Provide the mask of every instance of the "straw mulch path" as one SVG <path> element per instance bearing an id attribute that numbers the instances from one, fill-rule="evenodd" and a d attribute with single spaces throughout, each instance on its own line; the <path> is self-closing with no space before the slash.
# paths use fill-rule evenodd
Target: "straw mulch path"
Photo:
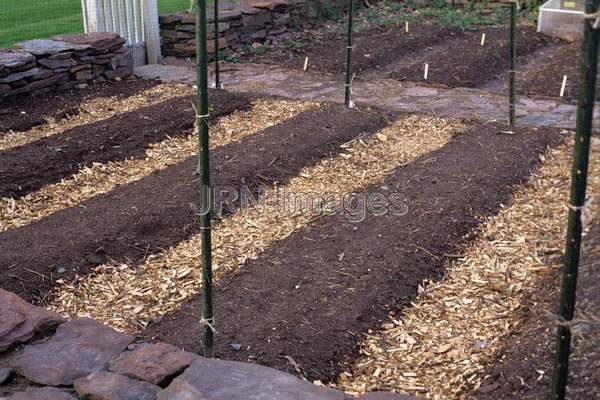
<path id="1" fill-rule="evenodd" d="M 119 99 L 112 97 L 105 97 L 93 98 L 81 103 L 77 114 L 65 119 L 49 118 L 47 123 L 23 132 L 12 132 L 0 136 L 0 151 L 22 146 L 40 139 L 61 133 L 77 126 L 102 121 L 114 116 L 135 110 L 139 108 L 157 104 L 170 99 L 194 94 L 193 88 L 183 84 L 161 84 L 128 97 Z"/>
<path id="2" fill-rule="evenodd" d="M 337 157 L 327 159 L 312 167 L 306 167 L 285 186 L 271 189 L 265 195 L 268 200 L 265 209 L 250 209 L 236 214 L 215 224 L 213 236 L 213 256 L 217 282 L 225 274 L 239 268 L 246 260 L 255 258 L 276 241 L 284 239 L 297 229 L 305 226 L 320 216 L 309 213 L 280 213 L 276 203 L 277 191 L 301 193 L 349 192 L 369 185 L 382 179 L 397 166 L 410 162 L 420 155 L 445 145 L 454 133 L 464 127 L 463 122 L 429 117 L 411 116 L 395 123 L 372 136 L 356 139 L 344 145 L 345 151 Z M 53 302 L 48 307 L 67 316 L 87 315 L 107 323 L 120 330 L 133 331 L 140 330 L 157 317 L 179 309 L 184 301 L 200 291 L 200 239 L 198 234 L 190 239 L 159 254 L 149 256 L 142 265 L 134 266 L 122 264 L 100 266 L 95 273 L 73 282 L 60 282 L 52 294 Z"/>
<path id="3" fill-rule="evenodd" d="M 400 315 L 394 316 L 377 331 L 371 332 L 364 338 L 360 356 L 352 370 L 340 374 L 338 386 L 352 393 L 360 393 L 379 389 L 410 393 L 435 399 L 469 398 L 468 393 L 479 388 L 486 375 L 486 365 L 506 342 L 507 335 L 521 323 L 519 311 L 538 283 L 546 278 L 553 270 L 561 267 L 561 258 L 565 234 L 572 148 L 572 140 L 558 148 L 550 151 L 543 158 L 541 168 L 530 180 L 515 191 L 512 203 L 482 225 L 474 242 L 448 266 L 446 276 L 439 282 L 426 281 L 420 286 L 418 298 Z M 590 170 L 589 195 L 594 196 L 600 192 L 600 160 L 593 158 Z M 600 150 L 600 142 L 594 138 L 592 155 Z M 598 207 L 591 205 L 587 211 L 592 212 Z"/>
<path id="4" fill-rule="evenodd" d="M 133 158 L 118 162 L 96 163 L 89 167 L 85 167 L 70 178 L 57 183 L 48 185 L 37 191 L 16 199 L 4 197 L 0 199 L 0 231 L 6 230 L 26 225 L 43 218 L 58 210 L 79 204 L 88 199 L 110 191 L 118 187 L 138 180 L 152 173 L 176 164 L 195 154 L 197 150 L 197 138 L 191 131 L 189 135 L 171 138 L 149 146 L 144 159 Z M 211 149 L 236 141 L 291 118 L 306 110 L 319 106 L 320 103 L 288 100 L 260 99 L 255 101 L 252 107 L 246 111 L 239 111 L 221 118 L 217 124 L 211 128 Z"/>

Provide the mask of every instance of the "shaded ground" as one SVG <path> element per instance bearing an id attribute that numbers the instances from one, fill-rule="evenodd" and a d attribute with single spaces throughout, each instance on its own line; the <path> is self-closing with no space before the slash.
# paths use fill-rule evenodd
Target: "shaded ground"
<path id="1" fill-rule="evenodd" d="M 470 31 L 438 27 L 429 22 L 425 22 L 419 25 L 411 25 L 408 33 L 404 32 L 404 27 L 373 29 L 367 32 L 356 34 L 354 39 L 353 70 L 357 75 L 357 79 L 383 78 L 387 77 L 403 81 L 408 81 L 453 87 L 478 87 L 497 78 L 500 74 L 505 74 L 508 67 L 509 36 L 507 27 L 481 29 L 477 31 Z M 338 33 L 329 33 L 322 36 L 309 36 L 283 45 L 260 49 L 245 53 L 241 61 L 279 65 L 294 69 L 303 69 L 305 57 L 309 57 L 309 70 L 337 74 L 345 74 L 346 40 L 345 35 Z M 517 44 L 518 57 L 524 56 L 558 41 L 537 33 L 533 28 L 525 26 L 518 31 Z M 547 86 L 543 80 L 531 89 L 538 88 L 542 94 Z M 424 80 L 424 66 L 429 63 L 428 77 Z M 482 33 L 486 34 L 485 45 L 481 46 Z"/>
<path id="2" fill-rule="evenodd" d="M 124 98 L 155 86 L 157 82 L 141 80 L 127 80 L 118 83 L 99 85 L 91 85 L 84 89 L 75 89 L 70 91 L 51 93 L 40 96 L 22 96 L 0 99 L 0 135 L 9 131 L 25 131 L 34 127 L 44 124 L 51 118 L 59 120 L 76 115 L 81 111 L 79 107 L 82 102 L 90 99 L 108 97 Z"/>
<path id="3" fill-rule="evenodd" d="M 65 132 L 40 139 L 16 148 L 0 151 L 0 196 L 9 196 L 18 197 L 39 189 L 48 184 L 57 182 L 95 163 L 104 163 L 110 161 L 117 161 L 132 157 L 144 157 L 146 149 L 149 145 L 171 137 L 189 134 L 194 124 L 193 95 L 169 100 L 155 105 L 120 114 L 105 120 L 75 127 Z M 251 104 L 251 96 L 216 90 L 210 92 L 211 111 L 210 117 L 213 123 L 218 117 L 235 111 L 249 108 Z"/>
<path id="4" fill-rule="evenodd" d="M 475 396 L 480 399 L 536 399 L 549 398 L 550 377 L 552 373 L 556 330 L 550 315 L 557 312 L 560 282 L 560 270 L 553 270 L 546 279 L 539 283 L 537 291 L 520 310 L 521 324 L 503 341 L 508 345 L 488 364 L 490 377 Z M 595 323 L 580 325 L 573 343 L 573 351 L 570 362 L 568 398 L 585 400 L 600 399 L 600 375 L 597 370 L 600 365 L 600 297 L 598 293 L 598 283 L 600 279 L 600 223 L 595 223 L 585 240 L 581 265 L 578 279 L 576 319 L 595 320 Z"/>
<path id="5" fill-rule="evenodd" d="M 58 266 L 67 270 L 59 277 L 66 280 L 85 274 L 94 267 L 111 259 L 119 261 L 135 263 L 148 255 L 169 247 L 197 232 L 195 218 L 198 184 L 195 172 L 197 161 L 195 155 L 178 164 L 102 195 L 90 199 L 76 206 L 59 211 L 46 218 L 26 226 L 0 233 L 0 286 L 30 300 L 41 297 L 52 287 Z M 214 185 L 239 188 L 243 183 L 255 187 L 261 183 L 284 182 L 298 173 L 302 167 L 315 164 L 321 159 L 334 156 L 343 150 L 339 145 L 362 134 L 375 132 L 390 123 L 387 116 L 377 111 L 365 110 L 348 110 L 340 105 L 329 105 L 305 112 L 293 118 L 236 142 L 217 148 L 211 152 L 211 179 Z"/>
<path id="6" fill-rule="evenodd" d="M 577 96 L 581 47 L 581 42 L 575 42 L 570 44 L 561 46 L 553 52 L 549 54 L 535 67 L 529 70 L 524 74 L 518 74 L 517 84 L 518 92 L 527 95 L 539 95 L 557 97 L 559 96 L 562 84 L 563 76 L 567 74 L 567 81 L 564 94 L 564 99 L 576 102 Z M 597 92 L 600 88 L 600 80 L 597 84 Z"/>
<path id="7" fill-rule="evenodd" d="M 466 87 L 475 88 L 495 79 L 500 74 L 505 74 L 508 69 L 509 39 L 508 28 L 487 28 L 474 32 L 465 32 L 463 36 L 459 38 L 445 41 L 440 45 L 432 47 L 424 47 L 409 56 L 414 59 L 408 62 L 402 62 L 397 66 L 392 66 L 389 77 L 400 80 L 433 84 L 451 87 Z M 543 35 L 537 34 L 533 28 L 523 27 L 518 31 L 517 40 L 517 57 L 521 57 L 547 45 L 553 40 Z M 427 62 L 428 66 L 428 77 L 424 80 L 424 66 Z M 485 33 L 485 44 L 481 47 L 481 36 Z"/>
<path id="8" fill-rule="evenodd" d="M 429 23 L 412 27 L 407 35 L 403 29 L 373 29 L 367 32 L 359 33 L 354 35 L 353 70 L 358 74 L 367 71 L 382 69 L 388 64 L 413 52 L 417 49 L 445 41 L 450 37 L 464 37 L 464 32 L 458 29 L 438 28 Z M 345 74 L 346 47 L 347 43 L 345 35 L 339 32 L 330 32 L 321 36 L 309 35 L 281 46 L 270 47 L 262 54 L 250 52 L 243 54 L 241 60 L 247 62 L 281 65 L 294 69 L 303 69 L 305 57 L 309 57 L 309 71 L 316 71 L 337 74 Z"/>
<path id="9" fill-rule="evenodd" d="M 476 125 L 442 148 L 422 156 L 405 166 L 399 167 L 381 183 L 365 189 L 366 193 L 400 194 L 399 201 L 392 201 L 395 211 L 403 203 L 408 206 L 408 213 L 379 216 L 367 212 L 362 222 L 355 222 L 356 214 L 319 217 L 313 224 L 274 244 L 255 260 L 249 261 L 234 275 L 221 283 L 215 294 L 217 356 L 222 358 L 255 362 L 315 379 L 330 381 L 343 371 L 356 355 L 360 335 L 380 325 L 390 312 L 398 312 L 414 298 L 419 283 L 426 277 L 439 278 L 443 272 L 444 254 L 454 253 L 465 241 L 465 235 L 479 223 L 480 216 L 492 214 L 510 199 L 511 187 L 524 181 L 537 164 L 540 153 L 562 141 L 557 131 L 525 129 L 514 135 L 501 134 L 507 127 L 497 124 Z M 193 351 L 200 351 L 201 328 L 197 321 L 201 312 L 201 298 L 197 295 L 178 311 L 153 324 L 144 332 L 144 336 L 172 343 Z M 239 352 L 231 346 L 240 344 Z"/>

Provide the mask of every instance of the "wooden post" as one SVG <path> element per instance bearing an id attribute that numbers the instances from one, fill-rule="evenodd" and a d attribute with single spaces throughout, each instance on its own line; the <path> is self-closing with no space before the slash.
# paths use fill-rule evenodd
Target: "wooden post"
<path id="1" fill-rule="evenodd" d="M 104 9 L 102 0 L 82 0 L 82 10 L 84 25 L 84 33 L 98 32 L 107 31 Z"/>
<path id="2" fill-rule="evenodd" d="M 143 8 L 145 39 L 148 64 L 156 64 L 160 62 L 162 57 L 161 56 L 160 29 L 158 17 L 158 13 L 157 0 L 143 0 Z"/>

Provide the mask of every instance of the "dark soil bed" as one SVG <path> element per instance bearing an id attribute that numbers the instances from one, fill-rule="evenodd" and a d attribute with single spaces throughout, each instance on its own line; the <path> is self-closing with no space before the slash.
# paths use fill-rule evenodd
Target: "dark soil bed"
<path id="1" fill-rule="evenodd" d="M 132 157 L 144 157 L 147 146 L 170 137 L 188 134 L 193 127 L 194 121 L 193 96 L 168 100 L 158 104 L 118 115 L 95 123 L 78 126 L 66 132 L 46 137 L 19 147 L 0 152 L 0 196 L 22 196 L 38 189 L 45 185 L 59 181 L 94 163 L 123 160 Z M 212 123 L 220 116 L 250 107 L 252 97 L 215 90 L 210 93 Z"/>
<path id="2" fill-rule="evenodd" d="M 556 146 L 563 138 L 557 131 L 522 129 L 515 135 L 500 134 L 508 128 L 498 124 L 474 125 L 442 148 L 422 156 L 406 166 L 399 167 L 380 183 L 365 189 L 366 193 L 401 193 L 407 200 L 408 214 L 377 216 L 367 213 L 363 222 L 356 223 L 343 216 L 325 216 L 272 246 L 255 260 L 249 261 L 237 273 L 221 283 L 215 293 L 217 355 L 222 358 L 255 362 L 305 376 L 309 379 L 333 380 L 356 355 L 359 338 L 370 329 L 375 329 L 392 313 L 397 313 L 414 298 L 418 285 L 425 278 L 439 278 L 443 274 L 444 254 L 455 254 L 467 240 L 466 236 L 480 221 L 479 216 L 496 213 L 501 205 L 510 201 L 512 186 L 523 182 L 537 166 L 539 155 L 549 146 Z M 199 296 L 190 300 L 177 312 L 152 325 L 142 334 L 146 337 L 169 342 L 197 352 L 201 349 L 201 328 L 199 322 L 202 305 Z M 239 351 L 234 350 L 234 344 L 242 345 Z"/>
<path id="3" fill-rule="evenodd" d="M 488 82 L 496 80 L 498 76 L 506 73 L 508 67 L 509 33 L 506 27 L 481 29 L 477 31 L 465 31 L 460 29 L 440 28 L 427 21 L 419 25 L 411 26 L 408 34 L 404 32 L 404 28 L 386 29 L 376 29 L 354 35 L 353 70 L 356 74 L 356 79 L 386 78 L 452 87 L 478 87 Z M 268 48 L 264 53 L 248 52 L 242 56 L 242 61 L 259 63 L 274 64 L 296 69 L 303 69 L 305 57 L 309 57 L 309 70 L 337 74 L 345 74 L 346 39 L 341 33 L 330 33 L 323 36 L 308 36 L 290 44 Z M 556 41 L 544 35 L 538 34 L 532 27 L 524 26 L 519 31 L 517 39 L 517 52 L 519 57 L 529 54 Z M 429 64 L 428 78 L 424 80 L 424 67 L 425 63 Z M 485 46 L 481 46 L 481 35 L 486 32 Z"/>
<path id="4" fill-rule="evenodd" d="M 517 72 L 517 88 L 519 93 L 527 95 L 538 95 L 554 97 L 559 97 L 562 84 L 563 76 L 567 74 L 567 81 L 564 94 L 564 99 L 570 101 L 576 101 L 577 97 L 579 74 L 579 65 L 581 57 L 581 42 L 573 42 L 559 47 L 540 62 L 539 65 L 529 69 L 524 73 Z M 597 93 L 600 93 L 600 81 L 597 82 Z"/>
<path id="5" fill-rule="evenodd" d="M 428 48 L 421 46 L 421 51 L 412 56 L 416 62 L 403 63 L 397 68 L 393 68 L 388 77 L 402 80 L 454 87 L 466 87 L 475 88 L 496 79 L 498 75 L 507 73 L 509 48 L 509 33 L 507 28 L 487 28 L 476 32 L 466 32 L 463 37 L 446 41 L 440 45 Z M 553 40 L 543 35 L 537 34 L 533 28 L 524 27 L 518 30 L 517 41 L 517 57 L 521 57 L 549 44 Z M 424 66 L 427 62 L 428 65 L 428 77 L 424 80 Z M 486 34 L 485 45 L 481 46 L 482 33 Z"/>
<path id="6" fill-rule="evenodd" d="M 519 399 L 543 399 L 550 398 L 549 388 L 553 367 L 556 333 L 556 328 L 550 316 L 557 313 L 559 294 L 561 279 L 559 270 L 554 270 L 547 278 L 539 283 L 535 293 L 520 310 L 520 325 L 503 342 L 508 344 L 499 353 L 496 358 L 487 364 L 491 365 L 485 373 L 491 376 L 473 396 L 482 400 Z M 577 400 L 587 400 L 598 399 L 600 392 L 600 374 L 598 370 L 600 363 L 600 327 L 597 323 L 578 330 L 580 334 L 574 336 L 570 367 L 567 398 Z M 585 241 L 578 282 L 576 318 L 597 318 L 600 314 L 600 297 L 598 293 L 598 283 L 600 279 L 600 223 L 595 223 Z"/>
<path id="7" fill-rule="evenodd" d="M 354 34 L 353 69 L 360 77 L 361 73 L 380 69 L 397 59 L 401 58 L 422 48 L 436 44 L 454 37 L 464 37 L 464 31 L 456 29 L 437 28 L 428 23 L 412 27 L 407 35 L 403 29 L 386 30 L 382 29 L 374 29 L 367 32 Z M 346 46 L 346 37 L 342 34 L 333 32 L 320 36 L 307 36 L 288 45 L 269 48 L 264 54 L 246 53 L 242 56 L 242 62 L 250 62 L 280 65 L 295 69 L 303 69 L 305 57 L 309 57 L 309 71 L 316 71 L 337 74 L 345 74 Z"/>
<path id="8" fill-rule="evenodd" d="M 100 85 L 92 85 L 82 89 L 76 89 L 37 96 L 22 96 L 0 99 L 0 135 L 10 131 L 24 131 L 46 123 L 49 118 L 58 120 L 79 114 L 80 110 L 79 106 L 82 102 L 95 98 L 108 97 L 125 98 L 154 86 L 158 83 L 152 81 L 128 80 L 116 83 Z"/>
<path id="9" fill-rule="evenodd" d="M 52 287 L 58 266 L 67 270 L 59 277 L 66 280 L 88 273 L 93 267 L 110 259 L 135 263 L 148 255 L 169 247 L 197 232 L 194 204 L 197 198 L 196 157 L 191 157 L 181 163 L 105 194 L 95 197 L 76 206 L 59 211 L 46 218 L 23 227 L 0 233 L 0 287 L 14 292 L 28 300 L 38 300 Z M 342 152 L 340 145 L 362 134 L 375 132 L 390 123 L 388 116 L 377 111 L 367 110 L 348 110 L 340 105 L 331 105 L 308 111 L 282 123 L 233 143 L 212 150 L 212 181 L 215 186 L 239 188 L 243 183 L 255 187 L 260 183 L 284 182 L 298 173 L 301 168 Z"/>

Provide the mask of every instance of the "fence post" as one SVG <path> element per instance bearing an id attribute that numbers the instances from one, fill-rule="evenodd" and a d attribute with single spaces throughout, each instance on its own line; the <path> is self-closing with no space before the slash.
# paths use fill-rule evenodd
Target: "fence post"
<path id="1" fill-rule="evenodd" d="M 157 0 L 143 0 L 144 10 L 144 25 L 147 59 L 148 64 L 158 64 L 161 60 L 160 25 L 159 27 L 158 13 Z"/>
<path id="2" fill-rule="evenodd" d="M 571 345 L 571 332 L 569 323 L 573 320 L 575 311 L 577 277 L 578 273 L 583 225 L 582 218 L 585 206 L 589 156 L 592 128 L 598 58 L 598 47 L 600 40 L 600 32 L 597 26 L 598 20 L 596 15 L 595 19 L 584 19 L 583 38 L 580 66 L 579 87 L 574 156 L 572 165 L 570 202 L 561 291 L 560 296 L 559 315 L 560 319 L 557 332 L 555 361 L 551 384 L 551 400 L 561 400 L 565 398 L 568 378 L 568 370 Z M 593 16 L 598 10 L 598 0 L 586 0 L 585 14 Z"/>
<path id="3" fill-rule="evenodd" d="M 199 190 L 201 205 L 199 219 L 201 234 L 202 273 L 203 283 L 203 313 L 202 317 L 203 327 L 203 353 L 205 357 L 212 357 L 214 336 L 213 327 L 214 323 L 213 310 L 212 279 L 211 213 L 211 197 L 209 159 L 208 92 L 207 49 L 206 0 L 195 0 L 197 5 L 196 16 L 196 62 L 197 82 L 196 123 L 199 144 L 198 159 Z"/>
<path id="4" fill-rule="evenodd" d="M 515 104 L 516 100 L 515 87 L 515 70 L 516 48 L 516 38 L 518 5 L 517 0 L 512 0 L 510 6 L 510 32 L 509 61 L 509 69 L 508 73 L 509 77 L 509 125 L 515 125 Z"/>
<path id="5" fill-rule="evenodd" d="M 345 98 L 344 102 L 346 107 L 350 107 L 351 105 L 352 90 L 351 86 L 352 82 L 352 57 L 353 45 L 352 34 L 353 26 L 352 28 L 353 16 L 353 0 L 348 0 L 348 18 L 347 35 L 346 58 L 346 68 L 345 91 Z"/>

